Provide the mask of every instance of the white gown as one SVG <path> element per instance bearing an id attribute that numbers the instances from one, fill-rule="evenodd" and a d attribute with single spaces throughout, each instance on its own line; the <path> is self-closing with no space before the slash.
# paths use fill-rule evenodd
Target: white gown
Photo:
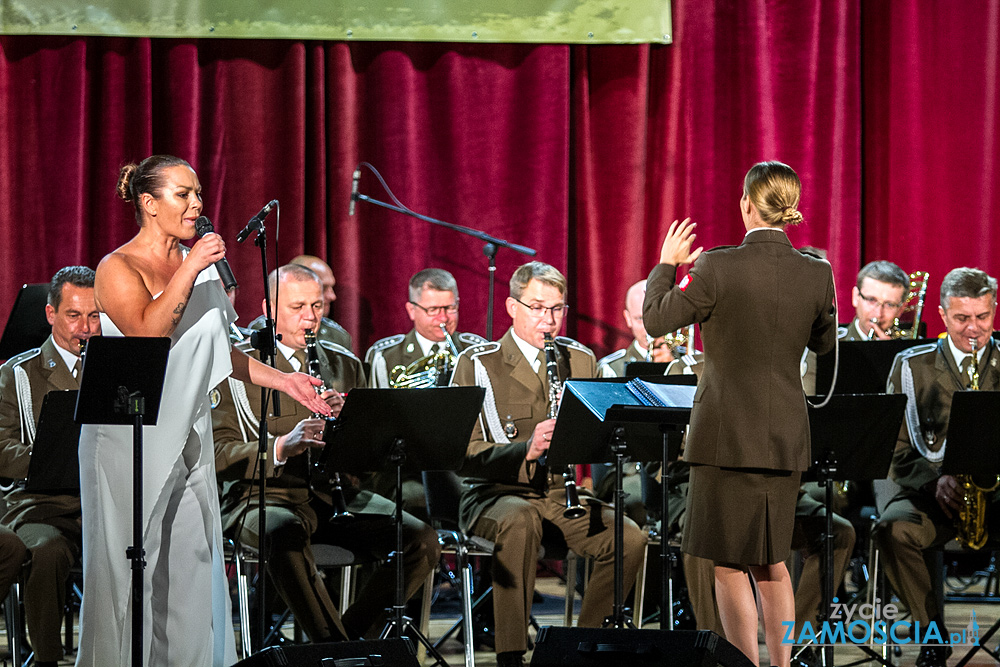
<path id="1" fill-rule="evenodd" d="M 143 506 L 145 559 L 144 584 L 144 665 L 178 667 L 222 667 L 237 662 L 230 599 L 224 568 L 220 515 L 215 469 L 209 392 L 232 372 L 228 326 L 237 317 L 212 266 L 198 275 L 189 303 L 172 337 L 157 425 L 143 427 Z M 124 551 L 132 542 L 132 426 L 84 425 L 79 446 L 83 526 L 83 562 L 85 589 L 77 666 L 105 667 L 131 664 L 131 564 Z M 114 323 L 102 313 L 103 335 L 122 335 Z"/>

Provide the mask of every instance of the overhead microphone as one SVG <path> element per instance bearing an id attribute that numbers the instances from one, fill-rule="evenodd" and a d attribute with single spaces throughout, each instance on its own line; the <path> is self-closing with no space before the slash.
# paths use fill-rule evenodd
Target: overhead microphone
<path id="1" fill-rule="evenodd" d="M 358 198 L 358 191 L 361 174 L 360 168 L 356 168 L 353 173 L 352 178 L 352 186 L 349 207 L 349 216 L 353 216 L 355 212 L 355 205 Z"/>
<path id="2" fill-rule="evenodd" d="M 237 236 L 237 242 L 242 243 L 254 232 L 259 230 L 262 226 L 264 220 L 268 215 L 278 204 L 278 200 L 274 199 L 267 203 L 256 215 L 252 217 L 244 228 Z"/>
<path id="3" fill-rule="evenodd" d="M 214 263 L 226 290 L 237 287 L 238 285 L 234 275 L 226 258 L 224 257 Z M 203 237 L 206 234 L 214 232 L 214 227 L 211 221 L 205 216 L 199 216 L 195 221 L 195 230 L 199 237 Z"/>

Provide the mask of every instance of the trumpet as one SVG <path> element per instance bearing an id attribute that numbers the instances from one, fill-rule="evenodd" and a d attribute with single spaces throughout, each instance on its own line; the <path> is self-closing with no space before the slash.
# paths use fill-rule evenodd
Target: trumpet
<path id="1" fill-rule="evenodd" d="M 330 489 L 333 508 L 333 513 L 330 518 L 330 523 L 350 520 L 354 517 L 347 509 L 339 472 L 333 472 L 330 476 L 331 491 Z M 320 364 L 316 342 L 316 333 L 312 330 L 308 330 L 304 333 L 306 346 L 307 370 L 309 375 L 321 379 Z M 317 394 L 322 394 L 327 390 L 324 384 L 315 388 Z M 307 454 L 310 458 L 307 469 L 312 470 L 311 453 L 307 448 Z M 321 418 L 322 415 L 314 413 L 313 418 Z"/>
<path id="2" fill-rule="evenodd" d="M 446 348 L 420 358 L 408 365 L 397 365 L 392 368 L 389 374 L 389 383 L 392 388 L 424 388 L 436 386 L 446 386 L 450 381 L 451 375 L 459 352 L 455 343 L 444 323 L 439 323 L 446 343 Z"/>
<path id="3" fill-rule="evenodd" d="M 562 384 L 558 376 L 558 367 L 555 354 L 555 344 L 550 334 L 546 333 L 544 337 L 544 350 L 546 362 L 546 371 L 549 388 L 547 418 L 555 418 L 557 414 L 559 397 L 562 391 Z M 571 519 L 582 518 L 586 513 L 586 508 L 581 504 L 575 479 L 575 472 L 572 467 L 567 465 L 562 470 L 565 492 L 565 509 L 563 513 L 564 518 Z"/>

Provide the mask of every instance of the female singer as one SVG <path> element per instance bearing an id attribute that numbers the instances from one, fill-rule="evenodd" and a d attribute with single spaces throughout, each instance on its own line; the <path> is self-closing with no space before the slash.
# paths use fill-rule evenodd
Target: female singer
<path id="1" fill-rule="evenodd" d="M 797 209 L 802 185 L 792 168 L 779 162 L 763 162 L 752 167 L 746 175 L 740 208 L 747 233 L 741 245 L 692 251 L 694 225 L 688 219 L 671 225 L 662 246 L 659 265 L 650 272 L 642 317 L 650 335 L 659 336 L 694 322 L 700 322 L 706 365 L 696 393 L 684 458 L 692 464 L 683 551 L 714 561 L 718 607 L 727 639 L 758 664 L 757 611 L 747 572 L 754 577 L 761 595 L 766 642 L 772 666 L 789 667 L 792 646 L 782 645 L 783 621 L 794 621 L 793 591 L 784 561 L 789 554 L 800 475 L 809 465 L 809 421 L 798 367 L 805 346 L 822 354 L 834 347 L 836 334 L 833 276 L 829 264 L 795 251 L 784 232 L 785 225 L 801 223 L 803 216 Z M 675 286 L 676 266 L 693 262 L 688 276 Z"/>
<path id="2" fill-rule="evenodd" d="M 236 658 L 227 582 L 224 573 L 209 394 L 227 375 L 288 393 L 312 411 L 328 415 L 329 409 L 312 388 L 320 382 L 302 373 L 284 374 L 251 359 L 229 345 L 228 326 L 236 317 L 213 264 L 225 256 L 225 245 L 217 233 L 206 234 L 189 249 L 179 243 L 195 237 L 195 221 L 203 211 L 198 177 L 188 163 L 176 157 L 157 155 L 122 168 L 117 186 L 119 197 L 133 204 L 140 229 L 136 236 L 102 260 L 96 273 L 95 295 L 105 335 L 170 337 L 171 345 L 157 425 L 144 428 L 143 513 L 145 561 L 143 661 L 143 665 L 200 666 L 233 664 Z M 131 664 L 130 562 L 124 555 L 131 538 L 131 426 L 84 426 L 80 442 L 81 499 L 83 511 L 83 564 L 87 590 L 81 614 L 80 648 L 76 665 L 98 666 Z"/>

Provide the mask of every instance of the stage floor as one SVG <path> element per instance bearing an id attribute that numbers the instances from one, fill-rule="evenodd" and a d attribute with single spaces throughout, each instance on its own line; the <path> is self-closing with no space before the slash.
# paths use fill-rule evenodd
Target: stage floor
<path id="1" fill-rule="evenodd" d="M 975 610 L 980 632 L 984 633 L 1000 615 L 1000 604 L 955 602 L 946 604 L 946 622 L 952 631 L 962 630 L 969 622 L 971 612 Z M 557 578 L 539 578 L 537 589 L 546 600 L 535 607 L 535 615 L 540 625 L 562 625 L 562 610 L 564 587 Z M 443 648 L 443 655 L 452 667 L 462 666 L 464 659 L 463 646 L 456 640 L 449 640 Z M 441 612 L 433 608 L 429 634 L 432 639 L 440 636 L 453 624 L 454 618 L 444 617 Z M 835 654 L 835 665 L 847 665 L 863 658 L 863 653 L 859 649 L 837 647 Z M 905 666 L 914 665 L 919 649 L 912 647 L 904 647 L 900 657 L 893 659 L 893 664 Z M 479 651 L 476 655 L 477 667 L 494 667 L 496 663 L 493 651 Z M 998 664 L 980 650 L 969 664 L 973 667 L 984 667 Z M 5 666 L 11 664 L 7 650 L 6 629 L 0 638 L 0 663 Z M 767 652 L 761 637 L 761 665 L 768 667 Z M 949 665 L 955 665 L 964 653 L 958 650 L 949 660 Z M 996 650 L 1000 636 L 993 636 L 988 645 Z M 73 656 L 68 656 L 59 665 L 73 665 Z M 286 629 L 286 636 L 292 637 L 292 627 L 290 623 Z M 646 627 L 655 628 L 659 626 L 654 624 Z"/>

